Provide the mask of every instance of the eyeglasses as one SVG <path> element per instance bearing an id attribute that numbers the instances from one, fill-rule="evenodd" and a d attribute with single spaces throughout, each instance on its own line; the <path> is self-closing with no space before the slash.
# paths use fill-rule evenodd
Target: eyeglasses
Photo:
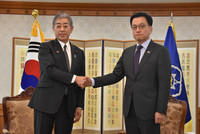
<path id="1" fill-rule="evenodd" d="M 148 25 L 142 24 L 138 26 L 134 25 L 132 26 L 132 30 L 135 30 L 133 31 L 137 30 L 138 27 L 140 31 L 141 30 L 143 29 Z"/>

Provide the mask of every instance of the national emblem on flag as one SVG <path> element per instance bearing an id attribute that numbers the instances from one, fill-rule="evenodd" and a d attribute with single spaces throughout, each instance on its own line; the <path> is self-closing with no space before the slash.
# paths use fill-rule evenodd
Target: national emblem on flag
<path id="1" fill-rule="evenodd" d="M 33 24 L 32 23 L 32 28 L 30 40 L 27 53 L 27 58 L 25 64 L 23 73 L 21 81 L 21 86 L 19 92 L 20 93 L 27 88 L 31 86 L 35 88 L 37 85 L 39 80 L 40 74 L 40 70 L 39 63 L 38 59 L 39 49 L 41 42 L 44 42 L 44 36 L 41 30 L 39 22 L 36 18 L 38 15 L 38 11 L 36 10 L 34 10 L 32 14 L 35 18 L 35 20 Z"/>

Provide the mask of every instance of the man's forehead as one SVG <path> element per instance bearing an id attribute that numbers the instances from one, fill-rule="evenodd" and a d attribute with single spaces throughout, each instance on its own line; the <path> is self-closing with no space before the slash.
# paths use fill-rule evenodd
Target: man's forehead
<path id="1" fill-rule="evenodd" d="M 138 23 L 136 24 L 141 23 L 147 23 L 147 21 L 145 17 L 136 17 L 138 18 L 134 18 L 132 21 L 132 23 Z"/>
<path id="2" fill-rule="evenodd" d="M 64 24 L 70 24 L 67 22 L 56 22 L 57 25 Z"/>
<path id="3" fill-rule="evenodd" d="M 69 24 L 70 23 L 68 19 L 66 18 L 59 18 L 54 22 L 57 24 Z"/>

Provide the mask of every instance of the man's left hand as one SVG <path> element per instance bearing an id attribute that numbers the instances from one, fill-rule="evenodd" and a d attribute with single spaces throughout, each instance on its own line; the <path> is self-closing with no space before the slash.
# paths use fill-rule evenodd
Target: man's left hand
<path id="1" fill-rule="evenodd" d="M 78 122 L 80 120 L 82 113 L 82 109 L 80 108 L 76 108 L 75 116 L 74 121 L 74 123 Z"/>
<path id="2" fill-rule="evenodd" d="M 165 115 L 161 113 L 157 112 L 155 114 L 155 124 L 159 124 L 163 122 L 165 118 Z"/>

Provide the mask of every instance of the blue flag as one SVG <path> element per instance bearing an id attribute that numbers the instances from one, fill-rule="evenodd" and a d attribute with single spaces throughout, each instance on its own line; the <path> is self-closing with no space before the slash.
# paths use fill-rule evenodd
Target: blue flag
<path id="1" fill-rule="evenodd" d="M 185 123 L 189 122 L 191 119 L 191 115 L 188 100 L 185 85 L 182 71 L 181 67 L 178 53 L 177 49 L 176 42 L 173 30 L 171 24 L 168 28 L 167 34 L 165 39 L 164 46 L 168 48 L 170 55 L 172 71 L 171 77 L 172 75 L 172 85 L 170 91 L 170 92 L 174 98 L 178 98 L 177 99 L 186 101 L 187 105 L 187 111 Z"/>

